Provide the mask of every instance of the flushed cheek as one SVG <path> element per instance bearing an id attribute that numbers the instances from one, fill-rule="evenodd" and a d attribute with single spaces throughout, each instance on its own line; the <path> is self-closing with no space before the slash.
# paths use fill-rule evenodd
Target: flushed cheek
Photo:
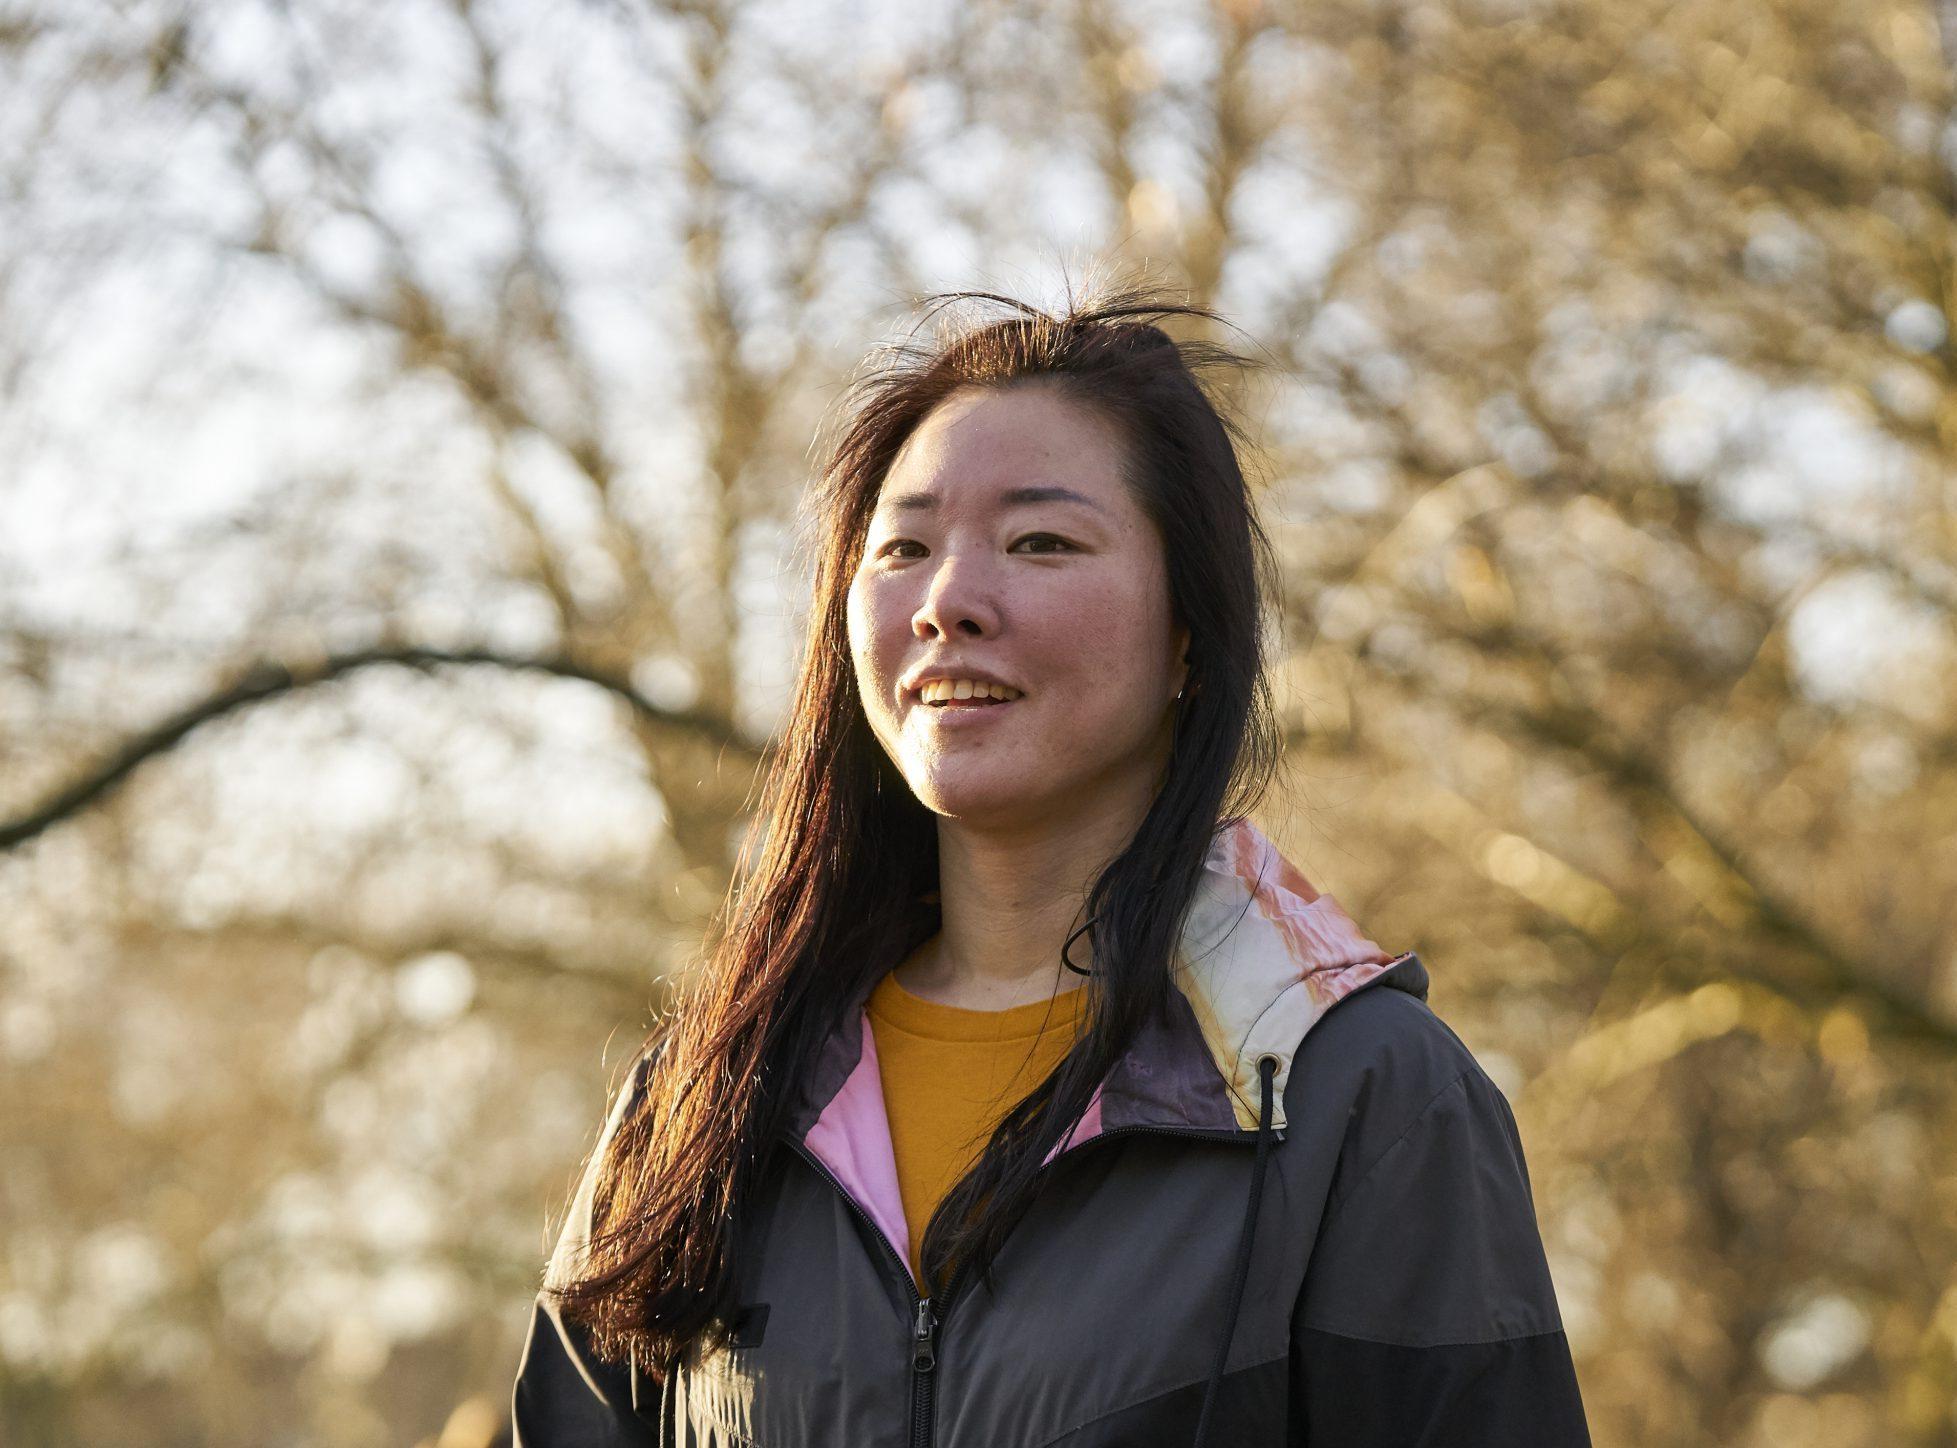
<path id="1" fill-rule="evenodd" d="M 1092 679 L 1101 685 L 1118 688 L 1134 685 L 1152 670 L 1168 630 L 1153 617 L 1159 608 L 1150 598 L 1117 594 L 1084 601 L 1055 615 L 1056 626 L 1045 631 L 1047 647 L 1041 651 L 1054 658 L 1065 660 L 1068 675 Z"/>

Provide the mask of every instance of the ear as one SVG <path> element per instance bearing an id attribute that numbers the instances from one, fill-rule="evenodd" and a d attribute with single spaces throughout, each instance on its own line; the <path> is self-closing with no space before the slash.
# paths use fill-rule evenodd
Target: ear
<path id="1" fill-rule="evenodd" d="M 1173 642 L 1172 656 L 1178 660 L 1176 680 L 1176 687 L 1179 692 L 1187 683 L 1189 671 L 1188 652 L 1191 640 L 1190 630 L 1185 626 L 1178 626 L 1172 634 Z"/>

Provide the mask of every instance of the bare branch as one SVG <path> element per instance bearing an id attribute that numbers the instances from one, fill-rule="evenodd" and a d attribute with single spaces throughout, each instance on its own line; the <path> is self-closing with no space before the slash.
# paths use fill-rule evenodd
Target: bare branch
<path id="1" fill-rule="evenodd" d="M 594 683 L 623 699 L 647 722 L 703 741 L 723 751 L 732 750 L 754 765 L 764 758 L 724 717 L 704 712 L 666 709 L 650 701 L 627 681 L 565 656 L 519 657 L 484 649 L 449 650 L 419 647 L 384 647 L 326 656 L 307 664 L 264 662 L 253 666 L 234 684 L 186 708 L 127 742 L 110 758 L 21 818 L 0 824 L 0 851 L 12 850 L 111 791 L 145 761 L 172 748 L 201 727 L 235 711 L 376 665 L 397 665 L 426 670 L 445 665 L 483 666 L 514 671 L 540 672 Z"/>

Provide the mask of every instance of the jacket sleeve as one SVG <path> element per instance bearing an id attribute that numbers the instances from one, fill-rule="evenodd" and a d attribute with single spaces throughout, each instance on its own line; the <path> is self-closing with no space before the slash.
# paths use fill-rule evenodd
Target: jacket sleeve
<path id="1" fill-rule="evenodd" d="M 1589 1448 L 1591 1440 L 1538 1226 L 1519 1133 L 1506 1098 L 1477 1065 L 1459 1075 L 1371 1160 L 1354 1162 L 1349 1185 L 1338 1185 L 1314 1247 L 1292 1321 L 1292 1444 L 1320 1448 Z"/>
<path id="2" fill-rule="evenodd" d="M 562 1317 L 555 1303 L 541 1290 L 535 1299 L 512 1393 L 512 1448 L 654 1448 L 660 1383 L 631 1364 L 614 1366 L 593 1356 L 585 1328 Z M 650 1057 L 642 1056 L 612 1105 L 598 1141 L 586 1165 L 545 1274 L 545 1287 L 566 1280 L 589 1236 L 596 1186 L 605 1152 L 642 1085 Z"/>

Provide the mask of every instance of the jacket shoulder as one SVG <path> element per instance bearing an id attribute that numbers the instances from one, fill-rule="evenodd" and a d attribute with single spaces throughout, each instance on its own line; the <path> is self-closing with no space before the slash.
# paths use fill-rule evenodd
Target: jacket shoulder
<path id="1" fill-rule="evenodd" d="M 1474 1053 L 1422 997 L 1382 980 L 1342 999 L 1321 1017 L 1303 1040 L 1294 1059 L 1294 1079 L 1300 1070 L 1322 1082 L 1327 1077 L 1369 1072 L 1388 1072 L 1411 1090 L 1425 1085 L 1437 1090 L 1467 1072 L 1481 1069 Z"/>
<path id="2" fill-rule="evenodd" d="M 1297 1049 L 1285 1090 L 1287 1119 L 1322 1139 L 1328 1131 L 1340 1138 L 1340 1156 L 1347 1161 L 1369 1162 L 1391 1144 L 1441 1095 L 1467 1079 L 1477 1092 L 1500 1093 L 1469 1048 L 1421 996 L 1381 983 L 1356 990 L 1318 1020 Z"/>

